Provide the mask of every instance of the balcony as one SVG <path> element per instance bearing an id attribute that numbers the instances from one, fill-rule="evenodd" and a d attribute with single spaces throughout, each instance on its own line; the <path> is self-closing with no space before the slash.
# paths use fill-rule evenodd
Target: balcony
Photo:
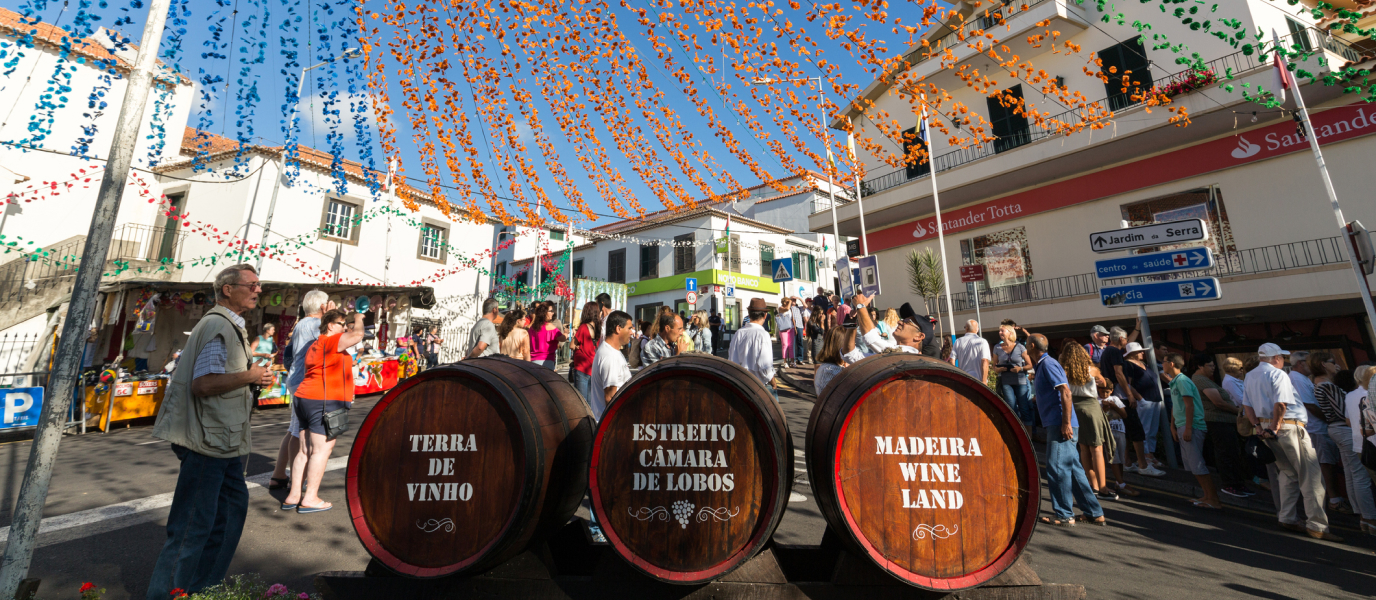
<path id="1" fill-rule="evenodd" d="M 1281 244 L 1239 251 L 1215 253 L 1216 266 L 1210 269 L 1146 277 L 1104 279 L 1102 286 L 1126 285 L 1138 282 L 1203 277 L 1225 277 L 1282 271 L 1348 263 L 1343 247 L 1345 240 L 1339 236 Z M 979 307 L 984 308 L 1079 297 L 1098 297 L 1100 284 L 1094 272 L 1035 281 L 1024 284 L 978 291 Z M 954 311 L 974 311 L 974 296 L 967 291 L 950 294 Z M 944 296 L 927 301 L 929 314 L 936 314 L 938 307 L 944 314 L 946 305 Z"/>
<path id="2" fill-rule="evenodd" d="M 29 254 L 0 265 L 0 306 L 15 302 L 20 304 L 59 288 L 64 292 L 69 291 L 80 264 L 85 245 L 85 236 L 79 236 L 33 254 Z M 107 255 L 107 265 L 112 262 L 134 263 L 130 266 L 147 269 L 151 266 L 178 262 L 186 236 L 175 228 L 158 227 L 129 223 L 115 229 Z"/>
<path id="3" fill-rule="evenodd" d="M 130 261 L 142 261 L 158 263 L 174 263 L 180 260 L 181 249 L 187 236 L 175 227 L 157 227 L 132 223 L 128 223 L 117 228 L 113 234 L 107 260 Z"/>
<path id="4" fill-rule="evenodd" d="M 937 172 L 948 171 L 1030 143 L 1058 136 L 1059 129 L 1046 123 L 1058 122 L 1073 126 L 1085 122 L 1083 109 L 1071 109 L 1043 120 L 1041 124 L 1029 122 L 1027 130 L 1010 137 L 961 148 L 957 148 L 929 159 Z M 1155 79 L 1152 83 L 1153 88 L 1172 96 L 1193 92 L 1265 68 L 1270 68 L 1271 63 L 1262 61 L 1260 52 L 1253 52 L 1249 55 L 1239 51 L 1205 63 L 1202 69 L 1189 69 Z M 1283 43 L 1294 49 L 1322 48 L 1328 53 L 1350 61 L 1361 61 L 1362 54 L 1341 40 L 1316 30 L 1311 29 L 1280 38 Z M 910 178 L 907 168 L 902 167 L 895 171 L 864 180 L 861 186 L 863 196 L 867 197 L 929 176 L 926 170 Z M 1118 95 L 1104 98 L 1092 104 L 1104 109 L 1113 105 L 1115 113 L 1144 103 Z M 842 205 L 854 201 L 853 197 L 842 198 L 838 196 L 837 204 Z"/>

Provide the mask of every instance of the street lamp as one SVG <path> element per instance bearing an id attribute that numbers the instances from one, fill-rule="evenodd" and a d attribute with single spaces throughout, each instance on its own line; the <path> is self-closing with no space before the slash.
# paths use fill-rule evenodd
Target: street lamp
<path id="1" fill-rule="evenodd" d="M 286 141 L 284 145 L 283 166 L 286 166 L 286 149 L 295 146 L 295 133 L 297 122 L 299 118 L 299 107 L 301 100 L 301 92 L 304 88 L 306 73 L 310 70 L 323 66 L 341 58 L 350 59 L 357 59 L 363 54 L 359 48 L 347 48 L 340 55 L 310 66 L 304 67 L 298 80 L 298 92 L 296 100 L 293 104 L 292 115 L 289 124 Z M 261 274 L 264 254 L 275 209 L 275 205 L 282 181 L 282 173 L 279 172 L 275 182 L 269 208 L 265 219 L 256 270 Z M 249 214 L 250 223 L 253 213 L 253 207 L 251 203 Z M 256 188 L 253 202 L 256 203 L 257 192 Z M 298 159 L 298 173 L 299 171 L 299 157 Z"/>
<path id="2" fill-rule="evenodd" d="M 772 85 L 780 83 L 809 82 L 816 80 L 819 93 L 819 125 L 823 132 L 823 141 L 829 153 L 831 141 L 829 131 L 825 118 L 825 94 L 824 81 L 821 76 L 812 77 L 785 79 L 779 79 L 764 77 L 754 77 L 746 84 L 765 85 Z M 841 258 L 839 229 L 836 212 L 836 200 L 834 190 L 834 182 L 830 169 L 823 168 L 827 171 L 828 181 L 828 191 L 831 199 L 830 208 L 833 224 L 833 235 L 837 240 L 835 251 L 837 260 Z M 841 275 L 838 270 L 838 284 Z"/>

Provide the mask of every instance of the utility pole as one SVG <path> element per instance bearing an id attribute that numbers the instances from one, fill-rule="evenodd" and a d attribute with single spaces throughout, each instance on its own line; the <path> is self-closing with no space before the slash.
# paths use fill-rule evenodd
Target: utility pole
<path id="1" fill-rule="evenodd" d="M 43 406 L 18 497 L 7 545 L 0 566 L 0 598 L 13 598 L 28 574 L 67 412 L 76 387 L 87 330 L 90 325 L 118 211 L 139 137 L 139 129 L 156 68 L 156 59 L 171 0 L 150 0 L 147 19 L 134 66 L 130 74 L 101 183 L 93 216 L 73 288 L 67 317 L 57 349 L 51 394 Z"/>

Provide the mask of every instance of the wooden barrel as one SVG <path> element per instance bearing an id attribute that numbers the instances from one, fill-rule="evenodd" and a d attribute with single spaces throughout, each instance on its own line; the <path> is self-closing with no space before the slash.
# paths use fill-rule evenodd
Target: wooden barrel
<path id="1" fill-rule="evenodd" d="M 346 479 L 348 508 L 356 533 L 369 553 L 397 574 L 421 578 L 480 573 L 521 552 L 530 541 L 567 523 L 585 494 L 594 422 L 587 404 L 567 380 L 539 364 L 502 357 L 487 357 L 430 369 L 408 379 L 386 394 L 361 423 L 350 456 Z"/>
<path id="2" fill-rule="evenodd" d="M 828 524 L 855 553 L 869 557 L 877 566 L 911 585 L 932 590 L 960 590 L 988 582 L 1013 564 L 1030 540 L 1040 500 L 1038 468 L 1032 446 L 1012 410 L 984 384 L 944 362 L 908 354 L 886 354 L 863 360 L 845 369 L 821 391 L 810 418 L 806 438 L 806 458 L 811 488 Z"/>
<path id="3" fill-rule="evenodd" d="M 701 583 L 725 575 L 758 553 L 771 537 L 785 510 L 793 475 L 792 444 L 781 408 L 757 378 L 739 366 L 707 354 L 688 354 L 664 359 L 637 373 L 617 394 L 597 428 L 589 475 L 594 511 L 614 551 L 639 571 L 660 581 L 685 584 Z"/>

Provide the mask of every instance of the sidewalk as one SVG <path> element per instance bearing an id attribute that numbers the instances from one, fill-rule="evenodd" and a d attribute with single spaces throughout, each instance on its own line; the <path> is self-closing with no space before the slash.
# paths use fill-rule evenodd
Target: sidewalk
<path id="1" fill-rule="evenodd" d="M 1195 477 L 1186 470 L 1169 468 L 1164 476 L 1151 477 L 1125 472 L 1123 479 L 1131 487 L 1182 496 L 1182 502 L 1203 496 L 1203 490 L 1197 484 Z M 1269 491 L 1250 484 L 1246 487 L 1257 493 L 1249 498 L 1237 498 L 1220 492 L 1219 496 L 1226 507 L 1251 511 L 1274 517 L 1277 511 Z M 801 391 L 804 399 L 815 402 L 816 392 L 813 387 L 814 365 L 805 365 L 788 369 L 782 368 L 782 363 L 776 363 L 778 377 L 791 386 Z M 1329 511 L 1328 516 L 1331 525 L 1342 536 L 1360 536 L 1359 516 Z M 1044 443 L 1033 442 L 1038 454 L 1039 465 L 1044 468 Z M 1127 496 L 1119 495 L 1123 500 L 1130 500 Z"/>

